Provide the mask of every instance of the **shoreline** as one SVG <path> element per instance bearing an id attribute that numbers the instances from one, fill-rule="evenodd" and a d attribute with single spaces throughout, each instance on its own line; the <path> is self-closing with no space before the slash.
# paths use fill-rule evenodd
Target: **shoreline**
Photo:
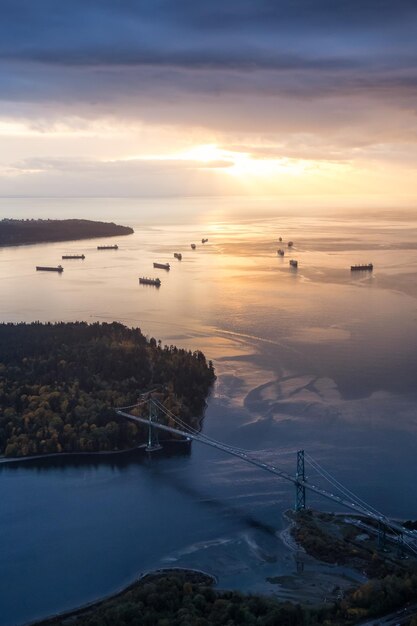
<path id="1" fill-rule="evenodd" d="M 22 246 L 30 246 L 50 244 L 59 243 L 67 243 L 79 241 L 85 241 L 89 240 L 129 236 L 129 235 L 134 234 L 134 230 L 132 233 L 128 233 L 105 235 L 93 235 L 78 237 L 74 237 L 61 239 L 47 240 L 42 240 L 30 242 L 6 243 L 0 243 L 0 249 L 5 248 L 17 247 Z"/>
<path id="2" fill-rule="evenodd" d="M 101 456 L 113 456 L 131 452 L 141 449 L 146 444 L 139 444 L 141 445 L 123 450 L 87 452 L 61 452 L 21 457 L 8 457 L 0 456 L 0 465 L 4 465 L 23 462 L 35 461 L 44 459 L 76 457 L 79 456 L 90 456 L 94 457 Z"/>
<path id="3" fill-rule="evenodd" d="M 289 524 L 278 534 L 279 538 L 284 545 L 287 550 L 291 553 L 300 553 L 306 554 L 304 547 L 298 542 L 296 540 L 292 534 L 292 530 L 296 525 L 296 521 L 290 516 L 291 508 L 283 513 L 283 517 Z"/>
<path id="4" fill-rule="evenodd" d="M 56 620 L 71 620 L 92 610 L 95 610 L 107 602 L 115 600 L 119 597 L 133 589 L 137 585 L 155 577 L 173 574 L 198 575 L 208 578 L 208 584 L 213 586 L 218 584 L 218 580 L 216 576 L 208 572 L 198 569 L 175 567 L 177 568 L 163 568 L 147 571 L 140 574 L 130 583 L 126 586 L 120 587 L 114 591 L 104 596 L 86 603 L 77 607 L 42 618 L 23 623 L 21 626 L 41 626 L 50 624 L 54 624 Z"/>
<path id="5" fill-rule="evenodd" d="M 146 443 L 143 443 L 136 446 L 122 450 L 104 451 L 100 451 L 82 452 L 82 451 L 50 453 L 46 454 L 21 457 L 10 457 L 0 456 L 0 465 L 8 465 L 28 462 L 33 461 L 39 461 L 44 459 L 48 459 L 86 457 L 91 457 L 95 458 L 102 457 L 108 457 L 117 456 L 130 453 L 141 450 L 145 451 Z M 179 440 L 169 440 L 161 443 L 170 444 L 175 443 L 175 445 L 180 444 L 188 444 L 188 442 Z"/>

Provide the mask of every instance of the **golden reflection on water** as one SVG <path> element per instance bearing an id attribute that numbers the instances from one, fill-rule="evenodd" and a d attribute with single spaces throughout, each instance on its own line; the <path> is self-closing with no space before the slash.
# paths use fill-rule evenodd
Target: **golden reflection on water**
<path id="1" fill-rule="evenodd" d="M 135 235 L 116 239 L 120 250 L 98 251 L 96 246 L 110 241 L 92 240 L 0 249 L 1 319 L 5 321 L 116 320 L 141 327 L 143 331 L 168 343 L 175 341 L 193 349 L 206 348 L 209 358 L 220 359 L 225 353 L 225 336 L 231 352 L 247 348 L 264 352 L 268 345 L 277 346 L 274 368 L 308 369 L 346 380 L 348 368 L 358 362 L 371 370 L 385 362 L 384 385 L 388 379 L 399 380 L 398 366 L 409 367 L 410 337 L 415 337 L 417 250 L 416 222 L 411 219 L 363 220 L 358 224 L 356 219 L 306 216 L 272 218 L 238 222 L 212 220 L 202 213 L 196 222 L 175 225 L 157 221 L 150 229 L 137 224 Z M 66 261 L 63 275 L 35 272 L 36 264 L 59 264 L 64 253 L 85 253 L 85 261 Z M 373 261 L 374 273 L 350 273 L 350 264 Z M 138 284 L 138 276 L 158 276 L 163 281 L 160 289 Z M 153 269 L 153 261 L 171 263 L 170 272 Z M 298 259 L 298 270 L 289 266 L 289 258 Z M 173 257 L 173 252 L 182 252 L 182 262 Z M 285 257 L 277 256 L 278 247 L 284 247 Z M 287 245 L 290 238 L 295 243 L 291 251 Z"/>

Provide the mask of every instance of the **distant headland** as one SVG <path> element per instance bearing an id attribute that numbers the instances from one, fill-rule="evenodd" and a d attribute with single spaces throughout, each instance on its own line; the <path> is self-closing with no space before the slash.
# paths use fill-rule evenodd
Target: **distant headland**
<path id="1" fill-rule="evenodd" d="M 7 246 L 53 242 L 75 240 L 126 235 L 133 234 L 134 230 L 130 227 L 104 222 L 81 219 L 67 219 L 63 220 L 47 219 L 28 219 L 22 220 L 6 218 L 0 221 L 0 246 Z"/>

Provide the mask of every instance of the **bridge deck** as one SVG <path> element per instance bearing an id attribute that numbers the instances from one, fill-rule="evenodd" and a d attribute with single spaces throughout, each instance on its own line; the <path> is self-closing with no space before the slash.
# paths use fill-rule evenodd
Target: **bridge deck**
<path id="1" fill-rule="evenodd" d="M 383 516 L 379 516 L 372 512 L 367 510 L 356 504 L 329 492 L 316 486 L 310 482 L 298 479 L 287 472 L 273 465 L 267 464 L 246 453 L 225 444 L 213 441 L 198 434 L 194 434 L 153 421 L 141 417 L 135 416 L 122 410 L 117 410 L 116 413 L 121 416 L 136 422 L 173 434 L 196 441 L 214 448 L 241 459 L 248 463 L 288 481 L 295 485 L 302 486 L 320 496 L 338 504 L 370 519 L 380 522 L 415 541 L 415 535 L 400 524 Z"/>

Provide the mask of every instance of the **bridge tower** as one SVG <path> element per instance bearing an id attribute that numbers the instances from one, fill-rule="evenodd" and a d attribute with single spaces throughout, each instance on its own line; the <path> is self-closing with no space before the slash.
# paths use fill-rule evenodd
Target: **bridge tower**
<path id="1" fill-rule="evenodd" d="M 148 440 L 145 449 L 148 452 L 153 452 L 162 448 L 163 447 L 159 444 L 158 433 L 158 429 L 153 427 L 153 422 L 156 422 L 158 418 L 158 412 L 156 407 L 154 403 L 150 397 L 148 403 L 149 416 L 148 431 Z"/>
<path id="2" fill-rule="evenodd" d="M 298 450 L 297 453 L 297 460 L 296 481 L 295 486 L 296 490 L 295 497 L 295 511 L 305 510 L 306 506 L 306 489 L 304 485 L 299 481 L 305 482 L 305 467 L 304 450 Z"/>

